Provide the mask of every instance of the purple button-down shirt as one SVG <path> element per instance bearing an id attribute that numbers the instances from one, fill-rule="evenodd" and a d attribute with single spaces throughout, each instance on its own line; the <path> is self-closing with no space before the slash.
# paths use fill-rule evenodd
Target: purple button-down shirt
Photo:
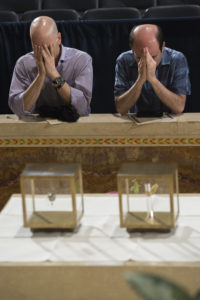
<path id="1" fill-rule="evenodd" d="M 61 55 L 56 68 L 59 73 L 62 77 L 71 87 L 71 103 L 77 110 L 80 115 L 86 115 L 90 113 L 90 103 L 92 95 L 93 72 L 92 65 L 92 58 L 86 53 L 76 49 L 61 46 Z M 8 102 L 11 109 L 16 115 L 21 116 L 37 112 L 37 108 L 44 104 L 54 106 L 63 104 L 63 100 L 60 97 L 56 89 L 52 85 L 51 81 L 47 76 L 46 78 L 40 94 L 35 104 L 30 111 L 24 111 L 24 93 L 36 77 L 38 73 L 37 67 L 33 52 L 31 52 L 19 58 L 15 66 L 11 83 Z"/>

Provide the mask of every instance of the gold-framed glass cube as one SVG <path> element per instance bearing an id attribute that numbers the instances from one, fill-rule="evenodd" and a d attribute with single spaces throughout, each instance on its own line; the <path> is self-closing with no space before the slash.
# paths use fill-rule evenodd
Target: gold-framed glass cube
<path id="1" fill-rule="evenodd" d="M 33 163 L 27 165 L 21 174 L 20 179 L 20 183 L 22 199 L 23 210 L 24 226 L 33 229 L 75 229 L 80 223 L 81 218 L 84 212 L 82 177 L 81 168 L 80 164 L 74 163 Z"/>
<path id="2" fill-rule="evenodd" d="M 179 199 L 178 176 L 178 172 L 176 164 L 172 163 L 142 163 L 138 162 L 132 163 L 131 162 L 122 164 L 117 175 L 119 200 L 120 220 L 120 226 L 125 227 L 129 230 L 142 231 L 147 231 L 151 230 L 156 231 L 168 231 L 175 226 L 179 213 Z"/>

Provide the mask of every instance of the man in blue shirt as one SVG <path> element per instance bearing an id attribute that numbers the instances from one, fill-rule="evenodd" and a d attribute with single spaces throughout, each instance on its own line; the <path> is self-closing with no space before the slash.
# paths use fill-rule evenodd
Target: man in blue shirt
<path id="1" fill-rule="evenodd" d="M 186 58 L 182 53 L 166 47 L 164 42 L 161 28 L 155 25 L 147 24 L 143 24 L 133 28 L 130 34 L 130 44 L 131 50 L 123 53 L 117 58 L 116 69 L 115 86 L 114 91 L 116 108 L 119 113 L 123 115 L 130 111 L 149 112 L 172 112 L 177 114 L 182 112 L 184 110 L 186 99 L 186 95 L 190 95 L 190 88 L 189 71 Z"/>

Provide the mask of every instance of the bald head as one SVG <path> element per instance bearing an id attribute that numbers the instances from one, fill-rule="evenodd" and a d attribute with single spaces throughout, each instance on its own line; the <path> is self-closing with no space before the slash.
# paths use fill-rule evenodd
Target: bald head
<path id="1" fill-rule="evenodd" d="M 165 44 L 163 40 L 163 36 L 161 28 L 155 25 L 149 24 L 141 24 L 143 25 L 136 26 L 131 30 L 129 38 L 130 46 L 132 50 L 137 61 L 139 61 L 142 56 L 143 56 L 144 50 L 146 48 L 147 48 L 150 54 L 156 62 L 158 66 L 160 62 L 162 54 Z"/>
<path id="2" fill-rule="evenodd" d="M 137 26 L 136 26 L 131 30 L 129 38 L 130 45 L 131 49 L 135 43 L 144 48 L 144 47 L 148 47 L 150 44 L 155 42 L 156 41 L 158 42 L 160 50 L 161 48 L 162 50 L 163 42 L 164 42 L 163 38 L 163 34 L 161 28 L 155 25 L 149 24 L 145 24 Z"/>
<path id="3" fill-rule="evenodd" d="M 50 39 L 48 38 L 53 38 L 57 36 L 58 32 L 57 27 L 55 22 L 52 18 L 45 16 L 41 16 L 36 18 L 32 21 L 30 28 L 30 36 L 33 44 L 43 45 L 44 44 L 49 44 L 47 41 Z"/>
<path id="4" fill-rule="evenodd" d="M 34 49 L 34 46 L 40 46 L 42 49 L 45 45 L 48 47 L 52 46 L 53 48 L 53 53 L 56 60 L 59 58 L 61 51 L 61 35 L 57 28 L 55 21 L 51 18 L 46 16 L 40 16 L 33 20 L 30 27 L 30 35 L 33 47 Z"/>

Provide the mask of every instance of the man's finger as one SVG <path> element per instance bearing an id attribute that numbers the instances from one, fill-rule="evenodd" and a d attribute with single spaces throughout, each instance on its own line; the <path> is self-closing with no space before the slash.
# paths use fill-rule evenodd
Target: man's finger
<path id="1" fill-rule="evenodd" d="M 143 56 L 146 57 L 148 50 L 148 48 L 146 47 L 144 48 L 143 49 Z"/>
<path id="2" fill-rule="evenodd" d="M 34 55 L 36 56 L 38 52 L 37 45 L 34 44 L 33 47 Z"/>
<path id="3" fill-rule="evenodd" d="M 41 55 L 40 46 L 36 45 L 34 45 L 33 49 L 34 47 L 34 56 L 35 56 L 37 60 L 41 60 Z"/>
<path id="4" fill-rule="evenodd" d="M 49 49 L 51 55 L 54 56 L 54 44 L 50 44 Z"/>
<path id="5" fill-rule="evenodd" d="M 51 55 L 50 51 L 47 45 L 45 44 L 42 48 L 43 52 L 47 55 Z"/>
<path id="6" fill-rule="evenodd" d="M 153 59 L 149 52 L 148 48 L 146 48 L 146 59 L 148 60 L 152 60 Z"/>

